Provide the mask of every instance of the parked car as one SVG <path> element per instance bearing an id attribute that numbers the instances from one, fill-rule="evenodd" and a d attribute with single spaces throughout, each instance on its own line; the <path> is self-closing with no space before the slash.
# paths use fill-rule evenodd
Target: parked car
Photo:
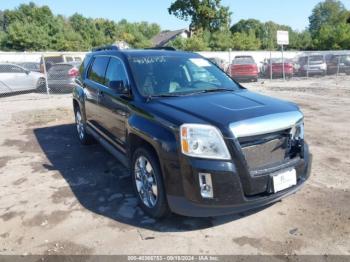
<path id="1" fill-rule="evenodd" d="M 97 140 L 126 166 L 130 168 L 135 193 L 143 210 L 152 217 L 163 217 L 171 211 L 183 215 L 199 217 L 213 216 L 240 212 L 270 204 L 297 191 L 309 177 L 311 162 L 308 146 L 304 140 L 303 115 L 297 105 L 249 91 L 239 85 L 214 65 L 198 54 L 185 52 L 158 50 L 120 50 L 109 47 L 89 53 L 81 66 L 81 74 L 73 91 L 73 104 L 76 122 L 77 137 L 85 145 Z M 201 78 L 196 77 L 199 70 Z"/>
<path id="2" fill-rule="evenodd" d="M 47 73 L 50 69 L 53 64 L 61 63 L 82 62 L 82 58 L 80 56 L 76 56 L 65 54 L 46 54 L 41 58 L 40 63 L 40 72 L 44 73 L 44 62 L 45 60 L 46 71 Z"/>
<path id="3" fill-rule="evenodd" d="M 324 55 L 312 55 L 308 56 L 303 56 L 299 58 L 298 62 L 300 66 L 299 71 L 299 75 L 303 76 L 310 75 L 308 76 L 315 75 L 326 75 L 327 71 L 327 66 L 326 61 Z"/>
<path id="4" fill-rule="evenodd" d="M 254 60 L 252 56 L 236 56 L 229 67 L 229 72 L 231 77 L 236 80 L 239 81 L 245 81 L 243 80 L 249 81 L 253 81 L 257 82 L 258 80 L 259 71 L 257 65 Z"/>
<path id="5" fill-rule="evenodd" d="M 271 70 L 272 72 L 272 77 L 283 77 L 283 67 L 284 69 L 285 77 L 290 78 L 293 76 L 294 72 L 294 65 L 292 61 L 288 59 L 285 59 L 282 63 L 282 59 L 280 58 L 275 58 L 273 59 L 268 59 L 266 63 L 264 73 L 265 71 L 265 77 L 270 77 L 271 75 Z M 271 69 L 272 67 L 272 71 Z"/>
<path id="6" fill-rule="evenodd" d="M 223 59 L 216 57 L 207 58 L 209 59 L 209 60 L 218 66 L 224 71 L 226 72 L 228 66 L 224 59 Z"/>
<path id="7" fill-rule="evenodd" d="M 40 63 L 36 62 L 23 62 L 19 63 L 15 63 L 18 65 L 26 69 L 27 70 L 34 72 L 39 72 L 40 74 Z"/>
<path id="8" fill-rule="evenodd" d="M 348 75 L 350 75 L 350 54 L 343 54 L 339 55 L 332 55 L 329 60 L 327 64 L 327 73 L 330 74 L 345 73 Z"/>
<path id="9" fill-rule="evenodd" d="M 72 91 L 75 84 L 75 80 L 76 78 L 79 74 L 79 68 L 81 64 L 80 62 L 73 62 L 69 63 L 60 63 L 52 65 L 47 74 L 48 87 L 53 91 L 60 92 L 70 92 Z"/>
<path id="10" fill-rule="evenodd" d="M 0 94 L 5 94 L 23 91 L 33 90 L 37 90 L 45 86 L 45 78 L 43 74 L 35 72 L 30 71 L 20 66 L 13 64 L 6 63 L 4 64 L 0 64 Z"/>

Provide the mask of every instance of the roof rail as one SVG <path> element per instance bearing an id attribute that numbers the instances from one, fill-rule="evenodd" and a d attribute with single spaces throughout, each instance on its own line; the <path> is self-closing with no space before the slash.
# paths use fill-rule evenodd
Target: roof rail
<path id="1" fill-rule="evenodd" d="M 171 51 L 175 51 L 177 50 L 173 47 L 168 46 L 164 46 L 162 47 L 158 47 L 144 48 L 147 50 L 164 50 Z"/>
<path id="2" fill-rule="evenodd" d="M 103 46 L 92 48 L 92 51 L 95 52 L 99 51 L 112 50 L 119 50 L 121 49 L 117 46 L 115 45 L 106 45 L 108 46 Z"/>

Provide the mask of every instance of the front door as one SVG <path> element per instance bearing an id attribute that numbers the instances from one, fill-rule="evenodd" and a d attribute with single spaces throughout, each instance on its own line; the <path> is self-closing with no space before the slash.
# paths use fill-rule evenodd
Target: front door
<path id="1" fill-rule="evenodd" d="M 108 131 L 108 134 L 119 149 L 123 151 L 125 150 L 126 136 L 126 122 L 129 115 L 128 105 L 129 97 L 120 93 L 115 89 L 113 89 L 113 82 L 122 83 L 122 86 L 128 87 L 129 83 L 126 70 L 124 66 L 123 61 L 116 57 L 111 57 L 109 63 L 106 73 L 105 82 L 106 87 L 101 93 L 100 99 L 101 117 L 100 119 L 103 129 Z"/>

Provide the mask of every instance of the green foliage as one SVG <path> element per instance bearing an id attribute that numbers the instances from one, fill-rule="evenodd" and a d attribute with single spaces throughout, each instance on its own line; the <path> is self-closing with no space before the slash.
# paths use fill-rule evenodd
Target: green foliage
<path id="1" fill-rule="evenodd" d="M 252 30 L 248 32 L 249 33 L 243 32 L 242 33 L 238 32 L 233 34 L 233 49 L 236 50 L 259 50 L 261 46 L 261 42 L 256 36 L 253 30 Z"/>
<path id="2" fill-rule="evenodd" d="M 195 35 L 190 38 L 183 38 L 179 37 L 169 43 L 168 46 L 174 47 L 175 48 L 179 50 L 190 51 L 210 51 L 210 47 L 208 46 L 208 42 L 205 38 L 205 34 L 201 33 Z"/>
<path id="3" fill-rule="evenodd" d="M 190 27 L 196 31 L 201 30 L 208 30 L 212 32 L 215 31 L 228 28 L 230 21 L 231 12 L 230 12 L 228 7 L 221 6 L 221 0 L 177 0 L 173 2 L 168 10 L 169 14 L 173 14 L 180 19 L 187 21 L 191 21 Z"/>
<path id="4" fill-rule="evenodd" d="M 160 26 L 156 24 L 150 24 L 146 22 L 136 23 L 130 23 L 124 20 L 117 23 L 113 21 L 105 19 L 96 19 L 86 18 L 79 14 L 75 14 L 67 18 L 59 15 L 55 17 L 48 6 L 38 6 L 33 3 L 23 4 L 13 10 L 6 10 L 0 13 L 0 49 L 5 50 L 30 51 L 59 50 L 57 51 L 82 51 L 89 50 L 93 47 L 112 43 L 122 40 L 126 41 L 132 46 L 139 48 L 147 47 L 151 46 L 151 38 L 160 32 Z"/>
<path id="5" fill-rule="evenodd" d="M 269 21 L 264 23 L 255 19 L 241 20 L 229 28 L 231 14 L 228 7 L 221 6 L 221 0 L 174 0 L 168 11 L 183 20 L 190 21 L 193 32 L 193 36 L 189 39 L 178 38 L 172 41 L 169 45 L 181 50 L 194 51 L 202 51 L 206 50 L 223 51 L 230 49 L 239 50 L 279 50 L 276 39 L 277 30 L 284 30 L 289 31 L 290 44 L 286 47 L 287 49 L 304 50 L 350 49 L 350 11 L 338 0 L 325 0 L 316 5 L 309 18 L 310 26 L 303 31 L 299 32 L 286 25 L 282 25 Z M 97 19 L 87 18 L 79 14 L 75 14 L 69 17 L 65 17 L 53 14 L 48 6 L 38 6 L 33 3 L 23 4 L 12 10 L 0 10 L 0 50 L 35 51 L 55 50 L 62 51 L 84 51 L 89 50 L 93 47 L 109 44 L 119 41 L 124 41 L 136 48 L 152 47 L 151 39 L 161 31 L 160 25 L 145 22 L 133 23 L 123 20 L 116 22 L 106 19 Z"/>
<path id="6" fill-rule="evenodd" d="M 315 6 L 309 19 L 310 25 L 309 30 L 313 39 L 313 44 L 314 48 L 319 49 L 350 49 L 350 44 L 349 40 L 350 36 L 350 25 L 346 22 L 349 18 L 349 12 L 341 2 L 337 0 L 326 0 L 321 2 Z"/>
<path id="7" fill-rule="evenodd" d="M 228 30 L 223 30 L 221 31 L 217 31 L 211 34 L 209 40 L 209 45 L 212 51 L 225 51 L 231 48 L 232 48 L 233 42 L 232 35 L 230 31 Z"/>

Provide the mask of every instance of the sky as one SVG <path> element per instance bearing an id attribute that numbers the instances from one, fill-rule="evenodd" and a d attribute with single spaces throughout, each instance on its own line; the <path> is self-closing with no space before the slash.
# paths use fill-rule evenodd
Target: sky
<path id="1" fill-rule="evenodd" d="M 174 30 L 188 27 L 188 22 L 180 20 L 173 16 L 168 14 L 167 9 L 173 0 L 114 0 L 100 0 L 96 1 L 80 0 L 31 0 L 38 5 L 48 5 L 55 14 L 60 14 L 65 16 L 69 16 L 77 12 L 87 17 L 98 18 L 105 18 L 118 21 L 124 18 L 131 22 L 138 22 L 142 21 L 153 22 L 160 24 L 162 29 Z M 288 25 L 295 29 L 300 31 L 304 29 L 308 26 L 308 19 L 313 8 L 321 0 L 226 0 L 222 0 L 222 4 L 229 7 L 233 13 L 232 18 L 232 23 L 235 23 L 242 19 L 254 18 L 264 22 L 270 20 L 280 24 Z M 22 3 L 27 3 L 30 1 L 20 0 L 0 0 L 0 10 L 12 9 L 18 6 Z M 350 0 L 342 0 L 348 10 L 350 8 Z"/>

